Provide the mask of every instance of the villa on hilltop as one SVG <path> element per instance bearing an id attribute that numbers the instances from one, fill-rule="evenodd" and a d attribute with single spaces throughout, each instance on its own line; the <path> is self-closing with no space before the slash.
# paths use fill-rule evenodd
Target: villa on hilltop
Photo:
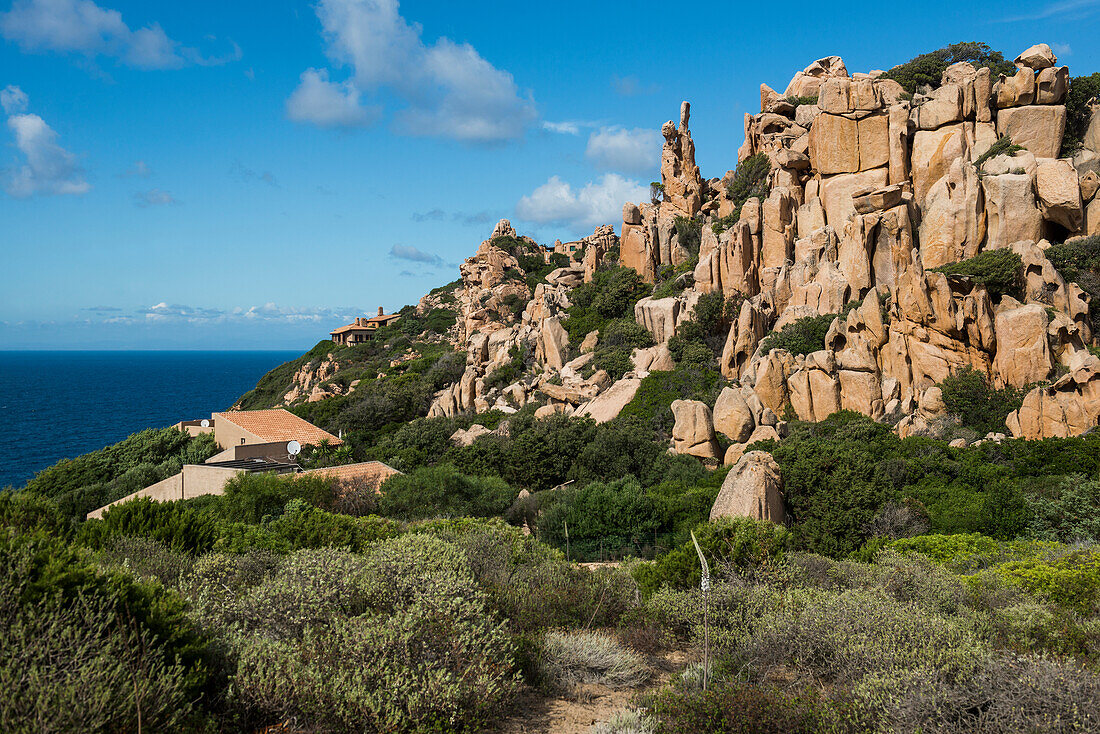
<path id="1" fill-rule="evenodd" d="M 331 340 L 340 345 L 350 345 L 370 341 L 377 330 L 400 319 L 400 315 L 394 314 L 385 315 L 383 307 L 379 306 L 377 316 L 371 318 L 357 317 L 353 323 L 338 328 L 330 332 Z"/>

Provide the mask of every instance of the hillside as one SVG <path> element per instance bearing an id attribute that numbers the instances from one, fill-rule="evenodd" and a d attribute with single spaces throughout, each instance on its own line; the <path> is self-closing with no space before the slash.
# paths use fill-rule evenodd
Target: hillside
<path id="1" fill-rule="evenodd" d="M 0 566 L 9 578 L 0 601 L 12 620 L 0 670 L 14 694 L 0 704 L 2 731 L 137 730 L 233 731 L 768 732 L 1066 732 L 1100 728 L 1100 195 L 1100 75 L 1073 78 L 1043 43 L 1009 60 L 983 44 L 963 43 L 923 55 L 885 72 L 850 73 L 839 56 L 821 58 L 795 74 L 782 93 L 761 84 L 761 112 L 747 116 L 738 158 L 721 177 L 704 178 L 696 163 L 689 103 L 662 128 L 661 176 L 647 202 L 623 202 L 622 218 L 575 243 L 543 246 L 502 219 L 461 266 L 458 279 L 424 295 L 365 343 L 345 347 L 327 340 L 264 376 L 235 408 L 285 408 L 343 439 L 341 446 L 307 446 L 298 460 L 309 468 L 377 459 L 400 471 L 374 493 L 319 474 L 239 474 L 218 494 L 171 502 L 127 501 L 88 521 L 85 512 L 214 454 L 212 436 L 152 430 L 39 473 L 24 490 L 0 496 Z M 706 592 L 698 552 L 710 566 Z"/>

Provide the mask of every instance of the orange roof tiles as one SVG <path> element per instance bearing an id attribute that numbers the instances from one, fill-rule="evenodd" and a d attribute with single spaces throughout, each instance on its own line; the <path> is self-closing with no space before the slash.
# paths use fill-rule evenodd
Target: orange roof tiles
<path id="1" fill-rule="evenodd" d="M 325 438 L 332 445 L 338 445 L 343 443 L 341 439 L 319 428 L 284 409 L 271 409 L 267 410 L 235 411 L 214 414 L 215 420 L 225 420 L 258 437 L 265 442 L 272 442 L 296 440 L 303 444 L 317 444 Z"/>
<path id="2" fill-rule="evenodd" d="M 303 474 L 316 473 L 341 481 L 366 480 L 375 491 L 379 491 L 381 486 L 391 475 L 402 473 L 379 461 L 368 461 L 359 463 L 306 470 Z"/>

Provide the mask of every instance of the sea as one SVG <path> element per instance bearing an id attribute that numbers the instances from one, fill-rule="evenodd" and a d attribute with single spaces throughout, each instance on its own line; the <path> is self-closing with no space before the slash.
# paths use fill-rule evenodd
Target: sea
<path id="1" fill-rule="evenodd" d="M 115 443 L 140 430 L 151 427 L 165 427 L 182 420 L 208 418 L 211 413 L 229 409 L 239 397 L 252 388 L 267 371 L 300 355 L 290 351 L 0 351 L 0 487 L 22 487 L 34 474 L 64 458 L 71 458 Z"/>

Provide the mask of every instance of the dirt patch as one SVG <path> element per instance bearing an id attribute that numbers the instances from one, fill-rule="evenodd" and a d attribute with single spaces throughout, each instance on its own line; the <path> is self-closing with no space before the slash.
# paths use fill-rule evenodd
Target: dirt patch
<path id="1" fill-rule="evenodd" d="M 529 690 L 518 698 L 513 705 L 514 714 L 495 729 L 489 730 L 495 734 L 583 734 L 597 724 L 608 721 L 614 713 L 628 706 L 635 696 L 665 685 L 673 674 L 695 660 L 694 651 L 670 650 L 650 658 L 651 679 L 643 686 L 631 689 L 614 689 L 595 684 L 579 686 L 567 694 L 555 696 L 545 696 L 534 690 Z"/>

